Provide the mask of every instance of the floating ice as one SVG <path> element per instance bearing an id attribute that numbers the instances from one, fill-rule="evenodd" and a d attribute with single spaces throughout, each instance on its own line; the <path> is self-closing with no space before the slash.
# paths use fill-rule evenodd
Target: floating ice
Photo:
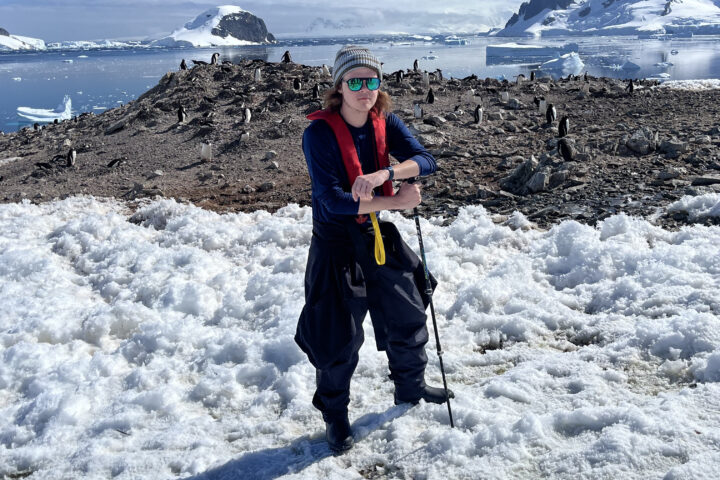
<path id="1" fill-rule="evenodd" d="M 549 61 L 544 63 L 540 66 L 541 70 L 547 71 L 564 75 L 574 74 L 575 75 L 579 74 L 584 70 L 585 65 L 578 54 L 574 52 L 562 55 L 558 58 Z"/>
<path id="2" fill-rule="evenodd" d="M 54 110 L 48 109 L 39 109 L 28 107 L 17 107 L 17 114 L 21 117 L 36 122 L 51 122 L 55 120 L 66 120 L 71 118 L 71 108 L 72 108 L 70 96 L 66 95 L 64 98 L 62 103 Z"/>

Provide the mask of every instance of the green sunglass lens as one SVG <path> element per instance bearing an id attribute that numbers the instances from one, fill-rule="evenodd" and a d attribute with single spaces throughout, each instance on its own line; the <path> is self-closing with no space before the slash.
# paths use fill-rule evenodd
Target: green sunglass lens
<path id="1" fill-rule="evenodd" d="M 347 83 L 349 88 L 352 91 L 357 91 L 361 89 L 362 87 L 362 79 L 358 78 L 349 79 Z"/>
<path id="2" fill-rule="evenodd" d="M 366 80 L 367 89 L 371 90 L 375 90 L 379 88 L 380 84 L 380 80 L 377 78 L 370 78 Z"/>

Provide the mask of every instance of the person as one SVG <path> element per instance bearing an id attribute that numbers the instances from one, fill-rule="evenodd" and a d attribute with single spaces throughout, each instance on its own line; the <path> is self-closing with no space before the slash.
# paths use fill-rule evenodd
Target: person
<path id="1" fill-rule="evenodd" d="M 425 402 L 444 403 L 448 396 L 444 389 L 427 386 L 424 381 L 428 335 L 425 310 L 428 304 L 423 267 L 417 256 L 405 243 L 392 222 L 376 222 L 374 211 L 412 209 L 421 203 L 421 190 L 417 183 L 403 182 L 395 194 L 391 181 L 431 174 L 437 170 L 435 159 L 412 136 L 402 121 L 389 111 L 391 104 L 389 95 L 379 89 L 382 82 L 381 63 L 367 48 L 349 44 L 338 51 L 332 73 L 334 85 L 325 95 L 325 108 L 308 116 L 312 122 L 304 132 L 302 145 L 312 186 L 313 230 L 305 275 L 305 303 L 298 322 L 295 340 L 316 369 L 316 389 L 312 403 L 323 415 L 329 447 L 338 454 L 353 446 L 352 432 L 348 417 L 351 378 L 359 359 L 358 352 L 364 340 L 362 322 L 369 310 L 378 349 L 386 351 L 391 378 L 395 386 L 395 404 Z M 401 163 L 392 166 L 388 163 L 390 154 Z M 382 256 L 376 255 L 380 239 Z M 437 283 L 431 277 L 432 289 Z"/>

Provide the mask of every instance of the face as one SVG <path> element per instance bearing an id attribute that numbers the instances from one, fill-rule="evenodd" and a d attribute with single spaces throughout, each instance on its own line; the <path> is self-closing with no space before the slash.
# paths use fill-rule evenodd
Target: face
<path id="1" fill-rule="evenodd" d="M 360 67 L 347 72 L 341 82 L 338 88 L 339 93 L 343 95 L 343 105 L 347 108 L 367 113 L 372 109 L 377 99 L 379 90 L 370 91 L 364 83 L 359 91 L 353 92 L 347 86 L 346 81 L 352 78 L 367 78 L 378 77 L 377 73 L 372 69 L 365 67 Z"/>

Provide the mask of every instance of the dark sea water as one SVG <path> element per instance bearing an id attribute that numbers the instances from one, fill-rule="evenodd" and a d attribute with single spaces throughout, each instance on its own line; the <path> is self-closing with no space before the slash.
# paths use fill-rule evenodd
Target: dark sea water
<path id="1" fill-rule="evenodd" d="M 214 51 L 221 52 L 221 60 L 239 61 L 258 58 L 270 61 L 279 61 L 284 51 L 289 49 L 295 62 L 311 65 L 332 64 L 337 50 L 348 41 L 339 39 L 336 43 L 302 46 L 261 46 L 202 49 L 162 49 L 106 50 L 0 54 L 0 130 L 11 132 L 30 124 L 16 115 L 16 107 L 55 108 L 62 100 L 64 95 L 71 95 L 74 115 L 84 112 L 101 112 L 128 102 L 154 86 L 166 72 L 178 69 L 183 57 L 191 67 L 190 59 L 208 60 Z M 395 44 L 380 42 L 366 44 L 383 60 L 385 72 L 411 68 L 414 59 L 419 59 L 421 69 L 432 71 L 441 68 L 445 77 L 464 77 L 474 73 L 481 77 L 513 78 L 521 73 L 527 75 L 541 63 L 552 58 L 486 58 L 486 45 L 510 42 L 533 43 L 544 45 L 574 42 L 579 44 L 579 55 L 585 65 L 582 71 L 588 71 L 591 75 L 621 78 L 647 78 L 662 75 L 673 80 L 720 78 L 720 37 L 697 37 L 690 39 L 656 40 L 640 40 L 634 37 L 599 37 L 541 40 L 502 38 L 466 37 L 470 45 L 456 46 L 418 41 L 411 44 Z M 627 59 L 641 68 L 633 71 L 618 69 Z"/>

